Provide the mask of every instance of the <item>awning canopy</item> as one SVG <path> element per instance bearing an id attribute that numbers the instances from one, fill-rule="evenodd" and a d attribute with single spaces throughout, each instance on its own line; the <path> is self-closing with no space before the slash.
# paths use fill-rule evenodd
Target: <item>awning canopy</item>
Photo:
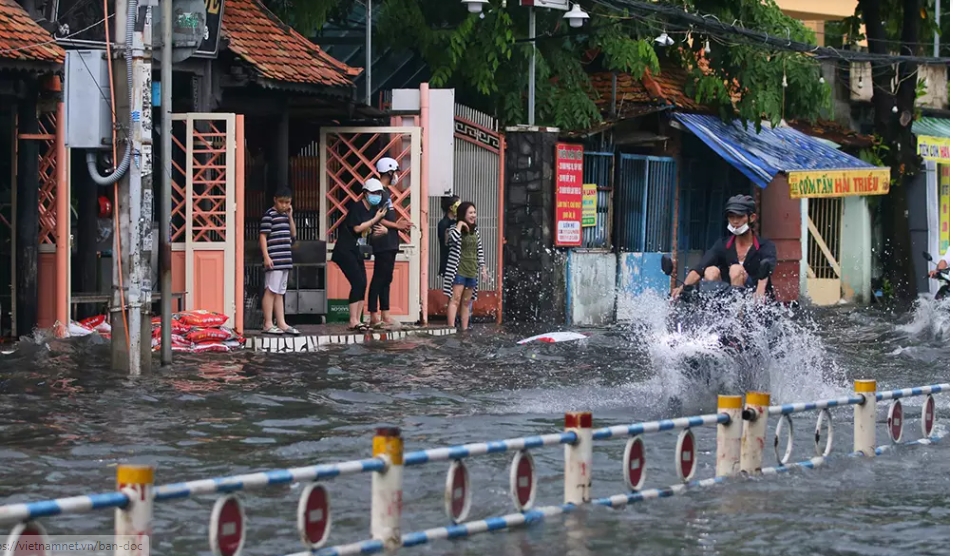
<path id="1" fill-rule="evenodd" d="M 763 189 L 781 172 L 856 171 L 877 171 L 878 176 L 884 170 L 838 150 L 790 127 L 782 126 L 772 128 L 764 124 L 759 134 L 751 124 L 746 130 L 737 120 L 726 124 L 718 116 L 698 114 L 675 113 L 674 118 L 734 167 Z"/>
<path id="2" fill-rule="evenodd" d="M 937 118 L 921 118 L 913 122 L 912 131 L 918 138 L 918 152 L 923 159 L 945 164 L 950 164 L 949 150 L 950 144 L 950 120 Z"/>

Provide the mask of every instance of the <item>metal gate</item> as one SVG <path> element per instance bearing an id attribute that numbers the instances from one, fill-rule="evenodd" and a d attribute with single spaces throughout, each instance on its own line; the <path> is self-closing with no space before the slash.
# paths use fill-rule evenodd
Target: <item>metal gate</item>
<path id="1" fill-rule="evenodd" d="M 244 210 L 238 204 L 244 201 L 242 171 L 238 170 L 239 142 L 243 143 L 243 121 L 234 114 L 189 113 L 173 114 L 172 205 L 171 237 L 172 247 L 173 291 L 185 291 L 185 310 L 200 309 L 222 313 L 229 317 L 229 325 L 241 328 L 239 308 L 243 306 L 242 265 Z"/>
<path id="2" fill-rule="evenodd" d="M 672 247 L 676 178 L 676 164 L 674 159 L 666 157 L 621 154 L 618 169 L 618 186 L 615 198 L 617 219 L 616 225 L 617 237 L 616 243 L 620 252 L 670 252 Z"/>
<path id="3" fill-rule="evenodd" d="M 479 284 L 480 295 L 473 308 L 474 315 L 482 316 L 495 315 L 498 323 L 502 318 L 502 194 L 505 141 L 497 120 L 489 115 L 456 103 L 454 125 L 454 170 L 453 193 L 459 196 L 461 200 L 473 202 L 478 210 L 478 223 L 484 248 L 489 280 L 480 279 Z M 440 239 L 437 234 L 437 225 L 444 215 L 441 205 L 441 197 L 429 197 L 429 286 L 431 298 L 440 302 L 429 304 L 429 313 L 437 315 L 445 314 L 446 298 L 442 292 L 442 279 L 439 275 L 440 249 Z"/>
<path id="4" fill-rule="evenodd" d="M 612 196 L 614 172 L 614 154 L 610 152 L 604 152 L 584 151 L 583 183 L 596 185 L 596 216 L 592 226 L 586 226 L 585 217 L 583 221 L 583 237 L 582 248 L 595 249 L 607 249 L 611 247 L 612 227 Z"/>
<path id="5" fill-rule="evenodd" d="M 812 302 L 818 305 L 833 305 L 841 299 L 841 239 L 844 204 L 842 198 L 813 198 L 808 200 L 807 273 L 807 292 Z"/>
<path id="6" fill-rule="evenodd" d="M 420 287 L 420 273 L 421 132 L 420 127 L 333 127 L 320 129 L 320 168 L 324 169 L 320 174 L 320 236 L 327 238 L 327 248 L 330 255 L 337 238 L 338 228 L 342 225 L 347 214 L 348 202 L 361 200 L 363 182 L 377 175 L 375 164 L 382 157 L 392 157 L 399 163 L 400 173 L 396 186 L 391 186 L 392 201 L 399 217 L 409 220 L 416 226 L 409 231 L 399 233 L 401 245 L 395 266 L 391 291 L 391 316 L 397 320 L 405 322 L 416 322 L 421 310 Z M 329 264 L 327 272 L 327 288 L 329 300 L 347 300 L 350 287 L 337 265 Z M 373 271 L 373 261 L 367 261 L 365 265 L 369 281 Z"/>

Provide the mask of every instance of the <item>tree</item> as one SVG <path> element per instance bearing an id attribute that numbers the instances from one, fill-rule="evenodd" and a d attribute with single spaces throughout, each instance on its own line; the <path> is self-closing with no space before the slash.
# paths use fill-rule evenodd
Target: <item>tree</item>
<path id="1" fill-rule="evenodd" d="M 899 64 L 879 63 L 872 65 L 874 128 L 879 147 L 877 151 L 880 162 L 891 167 L 891 188 L 886 198 L 881 200 L 882 221 L 885 243 L 882 255 L 886 276 L 897 299 L 907 302 L 915 299 L 917 294 L 914 273 L 911 236 L 907 213 L 907 183 L 920 172 L 921 162 L 911 124 L 918 114 L 915 104 L 918 93 L 918 68 L 916 63 L 904 62 Z M 925 45 L 931 44 L 936 25 L 932 18 L 934 3 L 940 0 L 859 0 L 856 15 L 846 20 L 842 29 L 856 42 L 866 38 L 870 53 L 883 54 L 925 55 Z M 866 28 L 866 36 L 862 35 L 859 28 L 861 21 Z M 949 3 L 946 2 L 945 12 L 949 13 Z"/>
<path id="2" fill-rule="evenodd" d="M 659 57 L 672 59 L 693 71 L 686 91 L 696 99 L 720 109 L 724 116 L 736 115 L 759 126 L 763 117 L 776 123 L 783 117 L 815 118 L 830 102 L 829 86 L 821 82 L 819 65 L 810 57 L 794 53 L 766 51 L 757 44 L 703 35 L 678 22 L 587 4 L 591 18 L 583 29 L 569 29 L 559 11 L 537 10 L 537 123 L 569 129 L 587 129 L 601 120 L 587 71 L 598 68 L 640 75 L 646 68 L 656 73 L 660 70 Z M 375 7 L 375 45 L 416 51 L 430 65 L 430 85 L 456 87 L 458 99 L 471 106 L 493 114 L 508 124 L 526 122 L 528 63 L 534 49 L 528 39 L 528 11 L 516 1 L 492 0 L 482 16 L 470 15 L 458 0 L 384 0 Z M 803 42 L 814 42 L 815 36 L 798 21 L 784 15 L 773 2 L 725 0 L 659 0 L 682 9 L 711 14 L 725 22 L 739 21 L 746 26 Z M 347 16 L 355 0 L 266 0 L 273 9 L 307 36 L 313 36 L 325 19 Z M 676 39 L 675 45 L 663 49 L 652 41 L 663 31 Z M 695 56 L 708 44 L 706 71 L 700 70 Z"/>

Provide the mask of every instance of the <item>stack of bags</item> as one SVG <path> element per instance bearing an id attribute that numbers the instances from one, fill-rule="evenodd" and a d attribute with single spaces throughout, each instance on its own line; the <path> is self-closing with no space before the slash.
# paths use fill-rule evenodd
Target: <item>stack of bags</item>
<path id="1" fill-rule="evenodd" d="M 172 348 L 174 352 L 200 353 L 205 352 L 228 352 L 242 349 L 246 341 L 245 337 L 225 325 L 229 317 L 218 313 L 201 310 L 193 310 L 174 314 L 172 320 Z M 78 322 L 71 321 L 69 327 L 70 337 L 85 336 L 95 332 L 108 340 L 111 336 L 111 327 L 104 315 L 98 315 Z M 153 317 L 152 322 L 152 349 L 157 352 L 161 346 L 161 317 Z"/>

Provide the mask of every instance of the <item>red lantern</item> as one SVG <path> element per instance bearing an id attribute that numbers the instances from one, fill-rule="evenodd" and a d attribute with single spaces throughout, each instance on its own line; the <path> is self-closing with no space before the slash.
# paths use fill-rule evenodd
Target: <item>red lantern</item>
<path id="1" fill-rule="evenodd" d="M 98 200 L 99 208 L 99 218 L 107 218 L 111 217 L 112 213 L 112 205 L 111 201 L 108 197 L 104 196 L 100 196 Z"/>

